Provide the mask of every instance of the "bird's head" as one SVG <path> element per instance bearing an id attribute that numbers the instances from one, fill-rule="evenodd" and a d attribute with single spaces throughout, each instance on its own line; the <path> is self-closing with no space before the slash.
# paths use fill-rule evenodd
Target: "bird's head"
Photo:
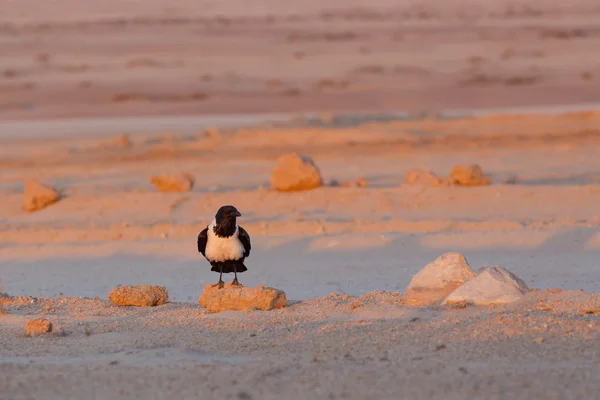
<path id="1" fill-rule="evenodd" d="M 227 205 L 220 207 L 215 216 L 215 222 L 220 225 L 224 223 L 231 222 L 235 224 L 236 218 L 242 216 L 240 212 L 232 205 Z"/>

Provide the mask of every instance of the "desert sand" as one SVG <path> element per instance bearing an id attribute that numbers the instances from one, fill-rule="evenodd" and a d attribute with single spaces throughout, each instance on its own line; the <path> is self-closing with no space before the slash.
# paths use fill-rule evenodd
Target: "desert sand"
<path id="1" fill-rule="evenodd" d="M 262 0 L 245 9 L 241 2 L 171 1 L 169 9 L 159 2 L 28 1 L 0 3 L 0 288 L 0 398 L 5 399 L 452 399 L 595 399 L 600 391 L 598 352 L 600 300 L 600 210 L 600 58 L 599 7 L 591 2 L 422 2 L 419 6 L 382 0 L 292 4 Z M 196 237 L 223 204 L 234 204 L 244 216 L 238 222 L 251 234 L 253 249 L 239 282 L 250 287 L 264 285 L 286 291 L 288 307 L 270 311 L 229 311 L 212 314 L 197 303 L 204 286 L 219 279 L 196 249 Z M 413 275 L 448 250 L 463 253 L 474 270 L 499 264 L 521 278 L 532 290 L 513 304 L 488 306 L 408 306 L 402 297 Z M 324 186 L 310 191 L 278 192 L 269 187 L 271 173 L 280 155 L 291 152 L 310 156 L 322 174 Z M 479 164 L 492 183 L 482 187 L 407 185 L 404 174 L 411 169 L 424 169 L 445 177 L 456 164 Z M 170 302 L 154 307 L 117 307 L 107 297 L 117 285 L 164 285 Z M 33 213 L 24 209 L 23 182 L 32 178 L 59 191 L 59 201 Z M 195 177 L 189 192 L 159 192 L 151 177 L 183 173 Z M 28 319 L 51 320 L 52 332 L 31 338 L 23 333 Z M 363 177 L 367 187 L 344 186 Z"/>

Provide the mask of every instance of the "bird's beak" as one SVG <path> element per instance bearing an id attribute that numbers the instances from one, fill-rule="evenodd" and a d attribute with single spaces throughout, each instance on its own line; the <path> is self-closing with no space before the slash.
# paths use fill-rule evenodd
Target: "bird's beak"
<path id="1" fill-rule="evenodd" d="M 238 217 L 242 217 L 242 214 L 238 211 L 236 211 L 235 216 Z"/>

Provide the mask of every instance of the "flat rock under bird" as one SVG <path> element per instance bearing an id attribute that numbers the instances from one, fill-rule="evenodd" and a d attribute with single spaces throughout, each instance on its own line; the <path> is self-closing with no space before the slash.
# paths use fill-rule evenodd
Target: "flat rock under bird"
<path id="1" fill-rule="evenodd" d="M 224 284 L 222 277 L 222 273 L 234 273 L 235 277 L 232 284 L 236 286 L 241 286 L 238 281 L 237 274 L 248 270 L 244 264 L 245 258 L 249 256 L 251 249 L 251 244 L 249 235 L 242 227 L 237 225 L 236 218 L 241 217 L 241 213 L 233 206 L 227 205 L 221 207 L 217 212 L 211 224 L 209 225 L 199 233 L 197 241 L 198 251 L 208 260 L 211 265 L 211 271 L 220 273 L 219 283 L 213 285 L 223 289 Z"/>

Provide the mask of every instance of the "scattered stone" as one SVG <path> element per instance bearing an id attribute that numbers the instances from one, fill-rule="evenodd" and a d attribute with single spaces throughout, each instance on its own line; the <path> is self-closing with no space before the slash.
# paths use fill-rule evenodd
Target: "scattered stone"
<path id="1" fill-rule="evenodd" d="M 446 186 L 452 184 L 448 179 L 439 177 L 435 174 L 429 170 L 415 169 L 409 169 L 405 175 L 405 184 L 412 185 L 419 185 L 442 186 Z"/>
<path id="2" fill-rule="evenodd" d="M 206 131 L 207 136 L 214 139 L 219 139 L 221 135 L 221 134 L 218 128 L 214 127 L 208 127 Z"/>
<path id="3" fill-rule="evenodd" d="M 214 313 L 230 310 L 244 311 L 250 309 L 269 310 L 282 308 L 287 305 L 287 301 L 285 292 L 272 288 L 268 288 L 263 285 L 256 288 L 240 287 L 235 287 L 230 283 L 226 283 L 222 289 L 215 287 L 211 284 L 207 284 L 198 300 L 199 304 L 206 308 L 209 312 Z"/>
<path id="4" fill-rule="evenodd" d="M 580 315 L 593 314 L 600 314 L 600 309 L 584 309 L 586 310 L 581 310 Z"/>
<path id="5" fill-rule="evenodd" d="M 121 306 L 129 306 L 146 307 L 162 305 L 168 301 L 168 292 L 166 288 L 162 286 L 148 285 L 138 285 L 136 286 L 120 286 L 112 290 L 109 294 L 109 299 L 114 305 Z"/>
<path id="6" fill-rule="evenodd" d="M 477 164 L 472 164 L 470 165 L 457 165 L 452 168 L 450 174 L 450 178 L 453 184 L 461 186 L 486 186 L 491 184 L 491 179 L 485 176 L 481 167 Z"/>
<path id="7" fill-rule="evenodd" d="M 3 306 L 4 306 L 4 298 L 9 296 L 2 292 L 2 281 L 0 278 L 0 315 L 4 315 L 5 314 Z"/>
<path id="8" fill-rule="evenodd" d="M 453 303 L 449 303 L 448 305 L 450 308 L 463 309 L 467 307 L 468 305 L 469 304 L 465 301 L 458 301 L 460 302 Z"/>
<path id="9" fill-rule="evenodd" d="M 319 169 L 311 158 L 307 156 L 301 156 L 295 153 L 292 153 L 283 155 L 279 158 L 270 178 L 270 184 L 275 190 L 282 191 L 296 191 L 309 190 L 321 187 L 323 183 L 321 174 Z"/>
<path id="10" fill-rule="evenodd" d="M 126 134 L 121 134 L 117 139 L 117 143 L 122 147 L 131 147 L 132 145 L 132 143 L 128 135 Z"/>
<path id="11" fill-rule="evenodd" d="M 362 177 L 355 180 L 344 184 L 343 186 L 349 187 L 353 187 L 364 188 L 368 187 L 368 183 L 365 177 Z"/>
<path id="12" fill-rule="evenodd" d="M 159 192 L 186 192 L 191 190 L 195 182 L 195 178 L 192 174 L 185 172 L 179 172 L 181 173 L 169 174 L 164 173 L 160 176 L 155 176 L 151 178 L 151 182 Z"/>
<path id="13" fill-rule="evenodd" d="M 520 299 L 529 289 L 523 281 L 509 271 L 499 266 L 495 266 L 486 269 L 476 277 L 458 288 L 448 295 L 442 304 L 450 304 L 458 302 L 465 301 L 469 304 L 478 305 L 507 304 Z"/>
<path id="14" fill-rule="evenodd" d="M 30 337 L 37 336 L 52 332 L 52 328 L 53 326 L 51 322 L 44 318 L 40 318 L 38 319 L 33 319 L 28 321 L 25 326 L 24 330 L 25 336 Z"/>
<path id="15" fill-rule="evenodd" d="M 26 180 L 24 183 L 24 207 L 26 211 L 31 212 L 40 210 L 56 202 L 60 199 L 60 194 L 56 189 L 42 184 L 35 180 Z"/>
<path id="16" fill-rule="evenodd" d="M 450 252 L 442 255 L 432 262 L 427 265 L 415 275 L 413 277 L 404 296 L 404 301 L 409 304 L 418 305 L 431 305 L 439 303 L 457 288 L 478 275 L 471 269 L 463 255 L 456 252 Z"/>
<path id="17" fill-rule="evenodd" d="M 132 142 L 127 134 L 123 134 L 115 138 L 112 138 L 99 142 L 97 146 L 99 148 L 107 149 L 128 148 L 132 147 Z"/>
<path id="18" fill-rule="evenodd" d="M 335 187 L 349 187 L 364 188 L 368 187 L 368 183 L 365 177 L 361 177 L 353 181 L 341 183 L 336 179 L 334 179 L 330 180 L 328 186 Z"/>

